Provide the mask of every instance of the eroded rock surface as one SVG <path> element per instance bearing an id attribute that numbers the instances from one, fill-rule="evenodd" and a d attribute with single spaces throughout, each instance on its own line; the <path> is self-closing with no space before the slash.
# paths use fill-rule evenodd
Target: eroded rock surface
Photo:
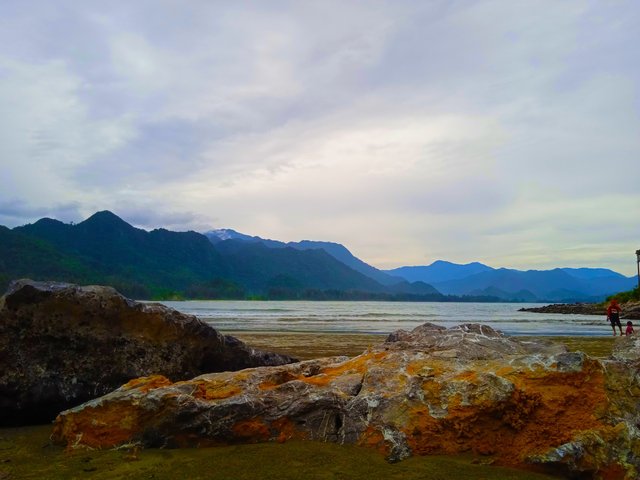
<path id="1" fill-rule="evenodd" d="M 509 338 L 484 325 L 464 325 L 447 330 L 427 323 L 411 332 L 397 331 L 385 342 L 354 358 L 334 357 L 281 366 L 203 375 L 188 381 L 174 383 L 159 376 L 138 379 L 105 396 L 65 412 L 56 419 L 53 437 L 59 444 L 107 447 L 133 442 L 155 447 L 200 446 L 239 442 L 283 441 L 293 438 L 359 444 L 384 452 L 390 460 L 399 460 L 410 455 L 473 453 L 489 456 L 498 464 L 529 468 L 544 466 L 589 478 L 636 478 L 640 445 L 638 441 L 638 402 L 640 390 L 636 372 L 623 360 L 600 361 L 553 344 Z"/>
<path id="2" fill-rule="evenodd" d="M 98 286 L 80 286 L 68 284 L 22 280 L 13 283 L 0 302 L 0 424 L 9 425 L 50 421 L 61 411 L 112 391 L 131 379 L 160 373 L 173 381 L 188 379 L 206 372 L 234 370 L 263 365 L 276 365 L 293 362 L 292 358 L 253 349 L 233 337 L 225 336 L 198 319 L 158 304 L 144 304 L 127 299 L 110 287 Z"/>

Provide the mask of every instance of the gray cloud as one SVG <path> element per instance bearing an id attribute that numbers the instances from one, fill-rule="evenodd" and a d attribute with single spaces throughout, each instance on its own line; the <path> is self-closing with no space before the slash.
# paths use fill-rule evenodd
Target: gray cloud
<path id="1" fill-rule="evenodd" d="M 183 229 L 228 227 L 283 240 L 314 238 L 342 241 L 366 260 L 381 267 L 428 263 L 439 257 L 462 262 L 482 259 L 495 265 L 541 268 L 560 264 L 606 266 L 633 274 L 633 263 L 626 257 L 637 248 L 640 229 L 629 220 L 640 208 L 637 167 L 640 150 L 640 72 L 635 45 L 640 45 L 640 7 L 631 1 L 586 4 L 581 1 L 512 2 L 504 0 L 415 2 L 411 1 L 333 2 L 281 1 L 265 3 L 142 1 L 138 2 L 10 1 L 0 3 L 0 206 L 0 222 L 13 226 L 42 214 L 75 220 L 107 207 L 139 226 Z"/>
<path id="2" fill-rule="evenodd" d="M 36 206 L 30 205 L 26 200 L 16 199 L 0 202 L 0 222 L 5 225 L 16 224 L 17 221 L 21 224 L 34 222 L 41 218 L 46 217 L 58 219 L 65 222 L 76 222 L 82 218 L 80 211 L 80 205 L 76 203 L 61 204 L 46 206 Z"/>

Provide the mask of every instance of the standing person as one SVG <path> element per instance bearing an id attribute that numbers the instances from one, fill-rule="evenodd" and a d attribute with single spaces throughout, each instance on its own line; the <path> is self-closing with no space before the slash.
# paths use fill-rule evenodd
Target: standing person
<path id="1" fill-rule="evenodd" d="M 634 334 L 634 332 L 633 325 L 631 321 L 627 321 L 626 325 L 627 325 L 625 333 L 626 336 Z"/>
<path id="2" fill-rule="evenodd" d="M 616 325 L 619 329 L 621 337 L 623 334 L 620 319 L 621 308 L 618 303 L 616 299 L 612 299 L 607 309 L 607 318 L 610 322 L 613 330 L 613 335 L 616 336 L 616 329 L 615 331 Z"/>

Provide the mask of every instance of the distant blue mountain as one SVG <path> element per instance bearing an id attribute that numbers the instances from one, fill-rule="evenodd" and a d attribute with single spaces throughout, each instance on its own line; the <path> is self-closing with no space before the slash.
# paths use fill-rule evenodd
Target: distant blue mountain
<path id="1" fill-rule="evenodd" d="M 562 268 L 562 270 L 576 278 L 588 280 L 599 278 L 608 278 L 612 277 L 623 278 L 628 278 L 621 274 L 616 272 L 609 269 L 599 268 Z"/>
<path id="2" fill-rule="evenodd" d="M 635 285 L 636 277 L 626 277 L 609 269 L 599 268 L 559 268 L 548 270 L 531 270 L 525 271 L 502 268 L 497 269 L 478 262 L 460 264 L 439 260 L 427 266 L 407 266 L 385 271 L 379 270 L 357 258 L 345 247 L 339 243 L 306 240 L 299 242 L 281 242 L 243 234 L 229 229 L 208 231 L 205 235 L 214 243 L 232 240 L 243 242 L 261 243 L 271 248 L 293 248 L 297 250 L 322 250 L 352 269 L 395 291 L 406 293 L 430 293 L 434 291 L 452 295 L 490 296 L 509 301 L 588 302 L 599 302 L 611 294 L 632 289 Z M 227 249 L 238 248 L 228 244 Z"/>
<path id="3" fill-rule="evenodd" d="M 524 271 L 503 268 L 495 269 L 477 262 L 465 265 L 460 265 L 442 261 L 437 261 L 428 266 L 416 267 L 404 267 L 387 271 L 411 281 L 421 280 L 429 283 L 444 294 L 463 295 L 490 295 L 506 300 L 567 302 L 582 301 L 601 301 L 608 295 L 633 288 L 635 284 L 635 277 L 626 277 L 609 269 L 597 268 L 560 268 L 549 270 L 534 270 Z"/>
<path id="4" fill-rule="evenodd" d="M 475 290 L 468 292 L 469 295 L 478 296 L 488 296 L 495 297 L 501 300 L 509 301 L 528 302 L 536 302 L 539 300 L 537 296 L 528 290 L 522 290 L 511 292 L 505 291 L 493 286 L 482 289 Z"/>
<path id="5" fill-rule="evenodd" d="M 406 266 L 384 271 L 388 274 L 403 278 L 409 282 L 422 281 L 428 283 L 444 282 L 446 281 L 460 279 L 479 273 L 492 270 L 494 269 L 481 263 L 475 262 L 463 265 L 441 260 L 437 260 L 428 266 Z"/>

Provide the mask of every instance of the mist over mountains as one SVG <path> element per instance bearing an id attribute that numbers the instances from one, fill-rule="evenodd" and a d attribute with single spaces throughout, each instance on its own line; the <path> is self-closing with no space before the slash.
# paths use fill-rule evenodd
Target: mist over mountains
<path id="1" fill-rule="evenodd" d="M 342 244 L 322 241 L 282 242 L 244 234 L 228 229 L 211 230 L 203 234 L 195 232 L 174 232 L 162 228 L 148 231 L 134 227 L 111 212 L 102 211 L 77 224 L 68 224 L 47 218 L 13 229 L 0 226 L 0 287 L 5 288 L 10 280 L 22 277 L 38 279 L 111 285 L 129 296 L 140 298 L 230 298 L 374 300 L 443 301 L 599 301 L 609 294 L 633 288 L 635 280 L 606 269 L 558 269 L 543 271 L 522 271 L 501 268 L 497 269 L 475 262 L 463 266 L 439 260 L 428 266 L 403 267 L 386 271 L 378 269 L 357 258 Z"/>

